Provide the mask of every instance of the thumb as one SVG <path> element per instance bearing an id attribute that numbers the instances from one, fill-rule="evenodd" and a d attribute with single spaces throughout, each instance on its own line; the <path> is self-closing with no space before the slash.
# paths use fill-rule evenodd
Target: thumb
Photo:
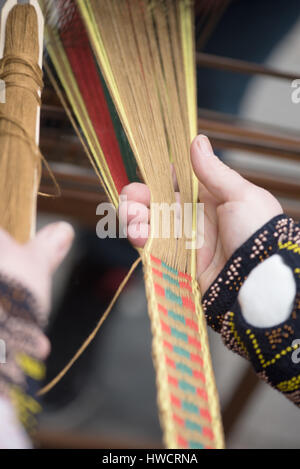
<path id="1" fill-rule="evenodd" d="M 40 256 L 44 259 L 50 272 L 53 273 L 58 268 L 70 249 L 74 238 L 74 229 L 69 223 L 63 222 L 57 222 L 49 225 L 39 231 L 32 242 L 35 250 L 39 251 Z"/>
<path id="2" fill-rule="evenodd" d="M 200 135 L 192 141 L 191 152 L 191 158 L 194 171 L 199 181 L 214 197 L 219 203 L 223 203 L 231 201 L 236 201 L 241 200 L 243 193 L 250 183 L 237 173 L 222 162 L 214 153 L 212 147 L 208 138 L 204 135 Z"/>

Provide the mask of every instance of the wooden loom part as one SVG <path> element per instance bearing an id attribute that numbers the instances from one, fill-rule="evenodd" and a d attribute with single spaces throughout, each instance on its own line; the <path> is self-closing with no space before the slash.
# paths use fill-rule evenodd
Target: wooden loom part
<path id="1" fill-rule="evenodd" d="M 0 131 L 1 147 L 0 170 L 0 184 L 3 189 L 0 200 L 1 226 L 20 242 L 27 242 L 34 230 L 37 193 L 41 170 L 41 160 L 38 148 L 40 95 L 42 84 L 42 73 L 39 65 L 41 56 L 40 41 L 41 18 L 37 14 L 36 5 L 25 4 L 21 6 L 10 0 L 3 7 L 1 13 L 1 45 L 2 49 L 1 76 L 5 84 L 5 100 L 0 105 Z"/>

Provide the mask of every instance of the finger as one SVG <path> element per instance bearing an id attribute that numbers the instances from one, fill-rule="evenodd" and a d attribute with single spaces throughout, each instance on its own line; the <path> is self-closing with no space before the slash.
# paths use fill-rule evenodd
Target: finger
<path id="1" fill-rule="evenodd" d="M 65 222 L 60 222 L 58 223 L 50 224 L 38 232 L 34 240 L 30 243 L 32 248 L 36 251 L 40 258 L 46 262 L 46 266 L 52 274 L 57 269 L 70 249 L 74 238 L 74 231 L 71 225 Z"/>
<path id="2" fill-rule="evenodd" d="M 132 183 L 122 188 L 121 195 L 122 196 L 127 197 L 127 201 L 131 200 L 142 204 L 148 207 L 150 207 L 151 196 L 150 191 L 147 185 L 142 183 Z"/>
<path id="3" fill-rule="evenodd" d="M 137 222 L 149 223 L 150 217 L 150 211 L 146 205 L 130 200 L 126 202 L 121 202 L 119 209 L 119 217 L 122 224 L 126 225 L 132 221 L 133 219 Z"/>
<path id="4" fill-rule="evenodd" d="M 146 223 L 134 223 L 134 222 L 128 225 L 128 238 L 131 243 L 136 247 L 139 248 L 143 248 L 145 245 L 148 239 L 150 232 L 150 224 Z"/>
<path id="5" fill-rule="evenodd" d="M 242 200 L 244 193 L 251 184 L 236 172 L 223 163 L 218 157 L 214 155 L 211 145 L 207 137 L 202 134 L 194 139 L 191 148 L 191 158 L 194 171 L 198 179 L 215 198 L 220 203 Z"/>

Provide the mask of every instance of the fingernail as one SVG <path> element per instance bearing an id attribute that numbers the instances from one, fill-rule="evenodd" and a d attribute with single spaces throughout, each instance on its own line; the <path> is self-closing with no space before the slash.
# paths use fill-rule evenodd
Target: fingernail
<path id="1" fill-rule="evenodd" d="M 49 241 L 56 245 L 57 251 L 62 258 L 67 252 L 70 248 L 74 238 L 74 230 L 72 226 L 68 223 L 64 222 L 60 222 L 54 225 L 54 229 L 50 231 L 49 236 Z"/>
<path id="2" fill-rule="evenodd" d="M 212 147 L 209 140 L 206 136 L 202 135 L 200 135 L 197 140 L 197 143 L 200 150 L 205 156 L 211 156 L 214 154 L 213 151 Z"/>

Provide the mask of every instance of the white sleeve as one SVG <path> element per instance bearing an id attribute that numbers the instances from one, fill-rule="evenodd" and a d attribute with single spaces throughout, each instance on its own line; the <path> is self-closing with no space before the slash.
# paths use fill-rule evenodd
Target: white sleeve
<path id="1" fill-rule="evenodd" d="M 20 423 L 17 417 L 14 409 L 11 403 L 7 399 L 0 397 L 0 419 L 1 423 L 0 428 L 0 449 L 32 449 L 32 445 L 24 429 Z"/>

